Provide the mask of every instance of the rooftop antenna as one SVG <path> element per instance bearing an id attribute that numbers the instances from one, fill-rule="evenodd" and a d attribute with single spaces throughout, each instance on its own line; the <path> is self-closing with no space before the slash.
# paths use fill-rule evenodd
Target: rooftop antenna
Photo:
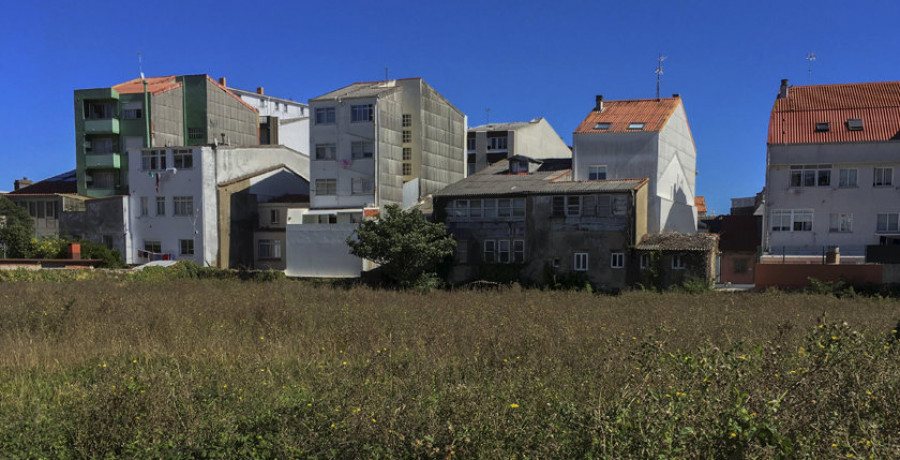
<path id="1" fill-rule="evenodd" d="M 490 108 L 486 108 L 486 124 L 490 124 L 490 113 L 491 109 Z"/>
<path id="2" fill-rule="evenodd" d="M 668 58 L 660 54 L 658 58 L 658 65 L 655 71 L 656 75 L 656 99 L 660 99 L 660 78 L 663 72 L 662 62 Z"/>
<path id="3" fill-rule="evenodd" d="M 137 52 L 139 63 L 139 71 L 141 79 L 142 80 L 144 80 L 145 79 L 144 74 L 142 70 L 142 52 L 140 51 Z"/>
<path id="4" fill-rule="evenodd" d="M 816 56 L 814 52 L 811 52 L 804 58 L 809 61 L 808 68 L 808 83 L 811 84 L 811 76 L 813 64 L 814 63 L 812 62 L 816 60 Z"/>
<path id="5" fill-rule="evenodd" d="M 388 75 L 389 67 L 385 67 L 385 81 L 387 81 L 389 80 Z"/>

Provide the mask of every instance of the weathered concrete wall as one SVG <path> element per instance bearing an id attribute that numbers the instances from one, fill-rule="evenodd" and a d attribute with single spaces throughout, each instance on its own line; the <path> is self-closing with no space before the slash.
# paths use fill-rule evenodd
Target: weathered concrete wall
<path id="1" fill-rule="evenodd" d="M 419 120 L 422 135 L 421 148 L 420 195 L 425 196 L 433 193 L 465 177 L 465 157 L 466 135 L 465 116 L 434 89 L 420 80 L 411 80 L 420 86 L 421 119 Z"/>
<path id="2" fill-rule="evenodd" d="M 104 243 L 104 239 L 111 240 L 113 249 L 119 250 L 125 263 L 132 263 L 128 256 L 131 252 L 131 242 L 128 236 L 130 231 L 129 213 L 129 201 L 127 196 L 113 196 L 115 197 L 100 198 L 86 201 L 82 211 L 75 211 L 61 212 L 59 221 L 60 235 L 81 238 L 98 243 Z"/>
<path id="3" fill-rule="evenodd" d="M 830 282 L 842 281 L 852 284 L 879 284 L 883 282 L 883 274 L 882 265 L 875 264 L 855 265 L 810 265 L 788 264 L 756 264 L 755 285 L 758 289 L 769 287 L 792 288 L 801 288 L 809 285 L 809 278 Z"/>
<path id="4" fill-rule="evenodd" d="M 153 131 L 152 146 L 180 146 L 185 145 L 184 130 L 184 89 L 180 87 L 169 91 L 150 97 L 152 130 Z"/>
<path id="5" fill-rule="evenodd" d="M 207 123 L 207 132 L 206 143 L 211 144 L 217 139 L 221 142 L 223 133 L 230 145 L 246 146 L 259 144 L 259 125 L 258 114 L 255 110 L 248 107 L 245 103 L 210 80 L 206 77 Z"/>

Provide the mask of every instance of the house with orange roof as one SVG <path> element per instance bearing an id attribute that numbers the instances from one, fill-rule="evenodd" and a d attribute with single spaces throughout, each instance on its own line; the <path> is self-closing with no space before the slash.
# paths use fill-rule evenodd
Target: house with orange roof
<path id="1" fill-rule="evenodd" d="M 138 78 L 106 88 L 83 89 L 74 91 L 76 151 L 76 181 L 78 194 L 94 197 L 128 194 L 128 150 L 154 147 L 207 145 L 220 142 L 236 145 L 259 145 L 259 112 L 227 88 L 206 75 L 185 75 L 143 78 Z"/>
<path id="2" fill-rule="evenodd" d="M 604 101 L 603 96 L 597 96 L 595 106 L 573 133 L 573 169 L 575 180 L 591 180 L 648 178 L 647 229 L 649 233 L 677 232 L 694 234 L 697 230 L 697 213 L 695 203 L 696 150 L 682 100 L 678 94 L 668 98 Z"/>
<path id="3" fill-rule="evenodd" d="M 818 263 L 826 252 L 841 253 L 841 263 L 863 262 L 869 249 L 900 244 L 900 190 L 895 174 L 900 164 L 900 82 L 889 82 L 796 86 L 791 86 L 783 79 L 770 116 L 767 145 L 765 208 L 762 241 L 764 253 L 783 262 Z"/>

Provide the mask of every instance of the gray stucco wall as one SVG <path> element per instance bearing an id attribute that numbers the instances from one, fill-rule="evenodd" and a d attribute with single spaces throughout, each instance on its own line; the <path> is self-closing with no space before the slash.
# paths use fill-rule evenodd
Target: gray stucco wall
<path id="1" fill-rule="evenodd" d="M 430 86 L 422 82 L 421 94 L 422 118 L 421 122 L 423 131 L 420 193 L 423 196 L 433 193 L 465 177 L 465 159 L 466 131 L 464 115 L 460 112 Z"/>
<path id="2" fill-rule="evenodd" d="M 153 132 L 152 142 L 154 146 L 177 146 L 184 145 L 183 102 L 184 89 L 181 87 L 150 97 L 151 113 L 151 128 Z"/>
<path id="3" fill-rule="evenodd" d="M 76 237 L 99 243 L 104 243 L 104 235 L 112 238 L 113 248 L 119 250 L 123 257 L 130 252 L 130 243 L 128 239 L 128 196 L 114 196 L 114 197 L 94 199 L 85 202 L 84 211 L 61 212 L 59 221 L 60 235 Z"/>
<path id="4" fill-rule="evenodd" d="M 212 143 L 217 139 L 221 143 L 221 136 L 224 132 L 230 145 L 246 146 L 259 144 L 258 130 L 259 128 L 258 113 L 246 105 L 242 101 L 207 79 L 206 83 L 207 99 L 207 116 L 208 120 L 207 133 L 207 143 Z"/>

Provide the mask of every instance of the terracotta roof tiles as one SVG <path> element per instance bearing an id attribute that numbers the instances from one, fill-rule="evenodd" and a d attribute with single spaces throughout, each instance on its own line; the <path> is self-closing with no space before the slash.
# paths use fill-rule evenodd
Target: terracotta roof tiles
<path id="1" fill-rule="evenodd" d="M 176 80 L 176 76 L 166 76 L 162 77 L 152 77 L 146 78 L 147 84 L 147 92 L 155 95 L 163 93 L 175 88 L 181 87 L 182 83 Z M 113 88 L 120 94 L 125 94 L 142 93 L 144 89 L 141 77 L 113 86 Z"/>
<path id="2" fill-rule="evenodd" d="M 680 96 L 672 98 L 646 99 L 611 101 L 603 101 L 603 111 L 591 111 L 575 131 L 576 134 L 583 133 L 637 132 L 660 131 L 664 126 L 681 102 Z M 644 123 L 642 129 L 629 129 L 630 123 Z M 606 129 L 597 129 L 598 123 L 610 123 Z"/>

